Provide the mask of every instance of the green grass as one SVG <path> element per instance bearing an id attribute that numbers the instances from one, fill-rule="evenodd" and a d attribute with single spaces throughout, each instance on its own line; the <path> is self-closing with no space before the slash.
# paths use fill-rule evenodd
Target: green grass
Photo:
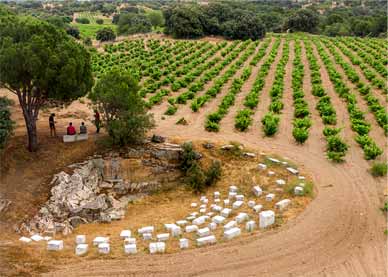
<path id="1" fill-rule="evenodd" d="M 78 28 L 80 32 L 81 37 L 84 38 L 89 37 L 93 39 L 95 39 L 95 38 L 97 31 L 103 28 L 108 27 L 112 28 L 116 33 L 117 29 L 116 25 L 112 24 L 100 24 L 102 25 L 96 24 L 86 24 L 72 23 L 72 25 Z"/>

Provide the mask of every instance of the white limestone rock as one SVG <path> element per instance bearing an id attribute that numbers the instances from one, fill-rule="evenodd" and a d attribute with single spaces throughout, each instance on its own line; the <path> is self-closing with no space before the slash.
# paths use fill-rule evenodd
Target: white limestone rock
<path id="1" fill-rule="evenodd" d="M 191 205 L 191 208 L 196 208 L 197 207 L 197 203 L 191 203 L 190 207 Z"/>
<path id="2" fill-rule="evenodd" d="M 237 226 L 237 222 L 233 220 L 231 221 L 230 221 L 223 226 L 224 228 L 224 230 L 228 230 L 232 228 Z"/>
<path id="3" fill-rule="evenodd" d="M 218 204 L 219 203 L 222 201 L 219 199 L 214 199 L 214 203 Z"/>
<path id="4" fill-rule="evenodd" d="M 175 223 L 180 226 L 184 226 L 187 225 L 188 221 L 186 220 L 180 220 Z"/>
<path id="5" fill-rule="evenodd" d="M 35 242 L 38 242 L 44 240 L 44 238 L 38 234 L 33 234 L 35 235 L 31 236 L 31 240 Z"/>
<path id="6" fill-rule="evenodd" d="M 204 215 L 202 216 L 201 216 L 193 220 L 192 223 L 195 225 L 200 225 L 204 224 L 209 217 L 205 215 Z"/>
<path id="7" fill-rule="evenodd" d="M 267 175 L 270 177 L 274 176 L 275 174 L 276 173 L 272 171 L 268 171 Z"/>
<path id="8" fill-rule="evenodd" d="M 186 233 L 197 232 L 199 228 L 198 227 L 197 225 L 190 225 L 185 227 L 185 231 Z"/>
<path id="9" fill-rule="evenodd" d="M 251 200 L 249 201 L 248 201 L 247 205 L 248 203 L 248 207 L 252 208 L 256 205 L 255 201 Z"/>
<path id="10" fill-rule="evenodd" d="M 254 194 L 254 195 L 258 197 L 262 195 L 262 188 L 261 190 L 260 186 L 256 185 L 258 186 L 254 186 L 252 190 Z"/>
<path id="11" fill-rule="evenodd" d="M 279 179 L 275 181 L 278 186 L 284 186 L 286 183 L 286 181 L 282 179 Z"/>
<path id="12" fill-rule="evenodd" d="M 223 207 L 217 205 L 213 206 L 212 211 L 217 212 L 219 212 L 223 209 L 221 208 Z"/>
<path id="13" fill-rule="evenodd" d="M 229 200 L 230 199 L 234 199 L 236 197 L 237 193 L 238 192 L 229 192 L 228 195 Z"/>
<path id="14" fill-rule="evenodd" d="M 225 230 L 224 233 L 224 238 L 228 240 L 232 239 L 240 235 L 241 235 L 241 231 L 240 228 L 237 227 L 233 227 L 233 228 Z"/>
<path id="15" fill-rule="evenodd" d="M 300 196 L 304 194 L 304 188 L 300 186 L 295 186 L 294 189 L 294 195 Z"/>
<path id="16" fill-rule="evenodd" d="M 233 185 L 229 187 L 229 192 L 236 192 L 237 193 L 238 188 L 235 186 Z"/>
<path id="17" fill-rule="evenodd" d="M 98 246 L 98 253 L 103 254 L 109 254 L 110 250 L 110 246 L 109 243 L 103 242 L 105 243 L 100 243 Z"/>
<path id="18" fill-rule="evenodd" d="M 157 236 L 156 236 L 158 241 L 160 242 L 163 241 L 167 241 L 169 239 L 170 235 L 169 233 L 163 233 L 161 234 L 157 234 Z"/>
<path id="19" fill-rule="evenodd" d="M 214 235 L 210 235 L 210 236 L 198 238 L 196 241 L 197 241 L 197 246 L 202 246 L 210 244 L 212 244 L 216 243 L 216 239 Z"/>
<path id="20" fill-rule="evenodd" d="M 254 231 L 254 230 L 256 227 L 256 222 L 252 220 L 251 220 L 247 222 L 245 226 L 246 231 L 250 232 Z"/>
<path id="21" fill-rule="evenodd" d="M 229 206 L 230 204 L 230 200 L 229 199 L 225 199 L 223 200 L 224 206 Z"/>
<path id="22" fill-rule="evenodd" d="M 163 242 L 154 242 L 156 243 L 151 243 L 149 244 L 149 248 L 150 254 L 160 253 L 164 253 L 165 251 L 165 243 Z"/>
<path id="23" fill-rule="evenodd" d="M 86 244 L 86 235 L 77 235 L 75 240 L 76 244 Z"/>
<path id="24" fill-rule="evenodd" d="M 288 206 L 291 202 L 291 200 L 289 199 L 284 199 L 280 201 L 275 204 L 275 207 L 280 210 L 282 210 L 288 207 Z"/>
<path id="25" fill-rule="evenodd" d="M 182 232 L 181 227 L 177 226 L 174 227 L 170 230 L 172 238 L 173 237 L 178 237 L 180 236 Z"/>
<path id="26" fill-rule="evenodd" d="M 188 221 L 192 221 L 197 218 L 196 217 L 196 216 L 189 216 L 185 219 Z"/>
<path id="27" fill-rule="evenodd" d="M 136 254 L 137 252 L 137 245 L 135 244 L 128 244 L 124 245 L 124 252 L 127 254 Z"/>
<path id="28" fill-rule="evenodd" d="M 256 205 L 253 207 L 253 210 L 257 213 L 258 213 L 262 210 L 263 206 L 260 204 Z"/>
<path id="29" fill-rule="evenodd" d="M 299 171 L 298 170 L 291 167 L 287 167 L 286 170 L 295 175 L 298 175 L 299 173 Z"/>
<path id="30" fill-rule="evenodd" d="M 249 219 L 247 218 L 249 218 L 247 213 L 244 213 L 242 212 L 238 214 L 235 219 L 238 222 L 236 223 L 241 223 L 247 220 Z"/>
<path id="31" fill-rule="evenodd" d="M 77 244 L 75 248 L 75 254 L 78 256 L 82 256 L 87 254 L 89 248 L 88 244 Z"/>
<path id="32" fill-rule="evenodd" d="M 198 211 L 202 214 L 205 214 L 206 212 L 206 208 L 203 208 Z"/>
<path id="33" fill-rule="evenodd" d="M 264 163 L 260 163 L 259 162 L 258 167 L 259 170 L 263 170 L 267 169 L 267 165 L 263 164 Z"/>
<path id="34" fill-rule="evenodd" d="M 239 194 L 241 195 L 236 195 L 235 199 L 238 201 L 243 201 L 244 199 L 244 195 L 243 195 Z"/>
<path id="35" fill-rule="evenodd" d="M 189 248 L 189 240 L 186 238 L 181 238 L 179 241 L 180 249 L 185 249 Z"/>
<path id="36" fill-rule="evenodd" d="M 220 192 L 216 191 L 215 193 L 214 191 L 214 198 L 216 199 L 220 198 Z"/>
<path id="37" fill-rule="evenodd" d="M 129 244 L 136 244 L 136 238 L 128 238 L 124 239 L 124 245 Z"/>
<path id="38" fill-rule="evenodd" d="M 52 251 L 59 251 L 63 249 L 63 241 L 61 240 L 51 240 L 47 242 L 47 250 Z"/>
<path id="39" fill-rule="evenodd" d="M 275 214 L 273 211 L 269 210 L 265 211 L 260 212 L 259 217 L 259 227 L 261 228 L 265 228 L 273 224 L 274 224 L 275 220 Z"/>
<path id="40" fill-rule="evenodd" d="M 298 179 L 301 180 L 305 180 L 305 177 L 303 176 L 298 176 Z"/>
<path id="41" fill-rule="evenodd" d="M 30 243 L 32 240 L 29 238 L 22 236 L 24 237 L 22 237 L 18 240 L 24 243 Z"/>
<path id="42" fill-rule="evenodd" d="M 221 214 L 220 212 L 221 216 L 225 217 L 225 218 L 229 217 L 230 213 L 231 215 L 232 210 L 228 208 L 224 208 L 221 212 Z"/>
<path id="43" fill-rule="evenodd" d="M 218 216 L 215 216 L 212 218 L 212 222 L 215 222 L 217 224 L 221 224 L 225 219 L 225 217 L 217 215 Z"/>
<path id="44" fill-rule="evenodd" d="M 152 233 L 143 233 L 142 236 L 143 236 L 143 240 L 147 241 L 148 240 L 152 240 Z"/>
<path id="45" fill-rule="evenodd" d="M 153 233 L 154 231 L 154 226 L 145 226 L 147 227 L 143 227 L 139 229 L 138 228 L 138 233 L 140 234 L 149 233 Z"/>
<path id="46" fill-rule="evenodd" d="M 242 201 L 235 201 L 232 206 L 234 208 L 232 209 L 237 209 L 241 207 L 242 206 L 244 202 Z"/>
<path id="47" fill-rule="evenodd" d="M 274 158 L 268 157 L 267 158 L 268 160 L 276 164 L 279 164 L 280 162 L 280 160 Z"/>
<path id="48" fill-rule="evenodd" d="M 271 193 L 270 193 L 266 195 L 266 201 L 270 202 L 274 200 L 275 196 L 275 194 Z"/>
<path id="49" fill-rule="evenodd" d="M 132 237 L 131 236 L 131 231 L 129 230 L 122 230 L 120 234 L 120 237 L 123 239 Z"/>
<path id="50" fill-rule="evenodd" d="M 107 243 L 109 242 L 109 238 L 107 237 L 95 237 L 95 239 L 93 241 L 93 245 L 96 246 L 97 246 L 102 243 Z"/>
<path id="51" fill-rule="evenodd" d="M 197 235 L 200 237 L 204 237 L 210 235 L 210 229 L 207 227 L 199 229 L 198 228 Z"/>
<path id="52" fill-rule="evenodd" d="M 212 222 L 208 224 L 208 228 L 212 231 L 213 231 L 217 228 L 217 224 L 214 222 Z"/>
<path id="53" fill-rule="evenodd" d="M 172 231 L 170 230 L 175 227 L 176 226 L 178 226 L 176 224 L 172 223 L 166 223 L 168 224 L 164 224 L 164 228 L 168 231 Z"/>

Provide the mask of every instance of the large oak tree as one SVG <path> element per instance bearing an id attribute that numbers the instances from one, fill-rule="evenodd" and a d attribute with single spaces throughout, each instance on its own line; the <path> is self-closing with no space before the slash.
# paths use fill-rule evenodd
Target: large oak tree
<path id="1" fill-rule="evenodd" d="M 40 109 L 49 99 L 71 101 L 84 95 L 91 89 L 93 82 L 90 59 L 90 55 L 86 49 L 69 36 L 65 32 L 46 22 L 30 17 L 16 16 L 0 10 L 0 84 L 16 94 L 23 112 L 28 135 L 28 149 L 36 152 L 38 145 L 36 123 Z"/>

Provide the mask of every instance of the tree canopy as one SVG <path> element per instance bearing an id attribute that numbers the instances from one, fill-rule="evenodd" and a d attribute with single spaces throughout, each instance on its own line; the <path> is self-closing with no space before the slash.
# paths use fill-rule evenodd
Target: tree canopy
<path id="1" fill-rule="evenodd" d="M 146 15 L 142 14 L 130 13 L 123 13 L 119 15 L 118 26 L 118 33 L 121 34 L 147 33 L 151 31 L 152 29 L 152 25 L 149 19 Z"/>
<path id="2" fill-rule="evenodd" d="M 312 33 L 317 31 L 317 29 L 319 22 L 319 18 L 318 14 L 314 11 L 306 9 L 302 9 L 297 11 L 293 14 L 288 17 L 285 23 L 285 29 L 289 29 L 293 32 L 298 31 L 304 32 L 308 32 Z"/>
<path id="3" fill-rule="evenodd" d="M 40 107 L 48 100 L 52 99 L 70 101 L 85 95 L 92 86 L 93 82 L 90 59 L 90 55 L 84 47 L 75 41 L 63 31 L 48 23 L 31 17 L 11 16 L 1 16 L 0 21 L 0 83 L 18 96 L 26 123 L 29 140 L 29 148 L 32 152 L 37 149 L 36 123 Z"/>
<path id="4" fill-rule="evenodd" d="M 98 30 L 96 34 L 96 39 L 100 41 L 114 41 L 116 38 L 116 36 L 114 32 L 111 28 L 107 27 L 104 28 L 99 30 Z"/>
<path id="5" fill-rule="evenodd" d="M 147 110 L 144 102 L 142 98 L 138 93 L 139 88 L 137 80 L 128 72 L 114 68 L 105 74 L 99 80 L 92 91 L 89 96 L 95 106 L 102 114 L 108 133 L 112 139 L 114 144 L 123 145 L 140 142 L 144 139 L 148 130 L 154 126 L 152 115 L 147 114 Z"/>

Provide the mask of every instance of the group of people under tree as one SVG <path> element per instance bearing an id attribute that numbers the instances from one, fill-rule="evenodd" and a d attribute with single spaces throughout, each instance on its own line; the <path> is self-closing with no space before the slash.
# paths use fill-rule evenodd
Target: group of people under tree
<path id="1" fill-rule="evenodd" d="M 49 118 L 50 136 L 53 137 L 57 137 L 55 123 L 56 125 L 55 117 L 55 113 L 52 113 Z M 100 115 L 99 113 L 96 109 L 94 112 L 94 123 L 96 127 L 96 133 L 98 134 L 100 130 L 101 122 Z M 69 135 L 76 135 L 77 133 L 75 127 L 74 127 L 72 122 L 70 122 L 66 130 L 66 134 Z M 81 122 L 79 134 L 87 134 L 87 128 L 84 122 Z"/>

